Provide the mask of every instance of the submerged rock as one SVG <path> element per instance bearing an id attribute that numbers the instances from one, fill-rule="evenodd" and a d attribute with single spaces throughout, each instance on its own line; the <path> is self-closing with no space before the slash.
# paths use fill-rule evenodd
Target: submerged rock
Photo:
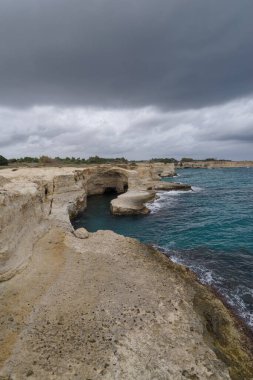
<path id="1" fill-rule="evenodd" d="M 191 186 L 187 184 L 181 183 L 172 182 L 168 182 L 160 181 L 162 182 L 158 182 L 154 183 L 153 188 L 154 190 L 159 191 L 170 191 L 175 190 L 186 191 L 191 190 Z"/>

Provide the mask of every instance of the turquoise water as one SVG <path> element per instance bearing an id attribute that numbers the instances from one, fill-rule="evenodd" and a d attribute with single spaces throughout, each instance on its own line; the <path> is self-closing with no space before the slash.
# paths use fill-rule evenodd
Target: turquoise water
<path id="1" fill-rule="evenodd" d="M 152 212 L 147 216 L 114 216 L 110 214 L 109 207 L 110 202 L 116 195 L 93 196 L 88 199 L 88 208 L 73 221 L 74 227 L 84 226 L 90 231 L 96 231 L 100 229 L 110 229 L 120 234 L 137 238 L 146 243 L 150 243 L 161 248 L 175 261 L 186 265 L 198 274 L 201 281 L 215 287 L 237 311 L 247 324 L 253 328 L 253 168 L 238 168 L 234 169 L 190 169 L 178 170 L 179 177 L 165 180 L 187 183 L 193 185 L 193 191 L 184 192 L 176 191 L 159 193 L 159 199 L 149 206 Z"/>

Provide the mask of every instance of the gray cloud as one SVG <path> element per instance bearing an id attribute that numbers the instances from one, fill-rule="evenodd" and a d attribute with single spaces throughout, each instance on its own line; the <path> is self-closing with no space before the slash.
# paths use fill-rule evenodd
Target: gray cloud
<path id="1" fill-rule="evenodd" d="M 252 45 L 253 25 L 252 20 L 253 0 L 127 0 L 21 0 L 0 0 L 0 153 L 8 157 L 29 155 L 72 156 L 86 157 L 96 154 L 106 156 L 124 156 L 136 159 L 167 156 L 193 156 L 200 159 L 209 156 L 234 159 L 252 159 L 253 127 L 253 49 Z"/>
<path id="2" fill-rule="evenodd" d="M 195 110 L 162 111 L 156 107 L 147 107 L 135 109 L 108 109 L 84 107 L 35 107 L 28 109 L 12 109 L 0 108 L 0 125 L 8 126 L 1 133 L 1 153 L 7 157 L 28 155 L 73 156 L 87 157 L 96 154 L 108 157 L 123 156 L 136 159 L 149 159 L 153 157 L 175 157 L 190 156 L 198 158 L 214 157 L 228 159 L 252 159 L 253 103 L 253 98 L 247 98 L 227 103 L 219 106 L 210 106 Z"/>
<path id="3" fill-rule="evenodd" d="M 253 7 L 253 0 L 137 0 L 122 1 L 118 0 L 42 0 L 0 0 L 0 104 L 11 107 L 30 107 L 34 105 L 84 106 L 90 105 L 99 107 L 120 108 L 156 106 L 166 110 L 197 108 L 225 102 L 251 94 L 253 87 L 253 56 L 252 45 L 253 25 L 252 21 Z"/>

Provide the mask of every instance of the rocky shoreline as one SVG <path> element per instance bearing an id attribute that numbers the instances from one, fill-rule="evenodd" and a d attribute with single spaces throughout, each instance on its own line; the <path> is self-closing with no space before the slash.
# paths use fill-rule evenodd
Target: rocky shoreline
<path id="1" fill-rule="evenodd" d="M 253 166 L 253 161 L 236 161 L 216 160 L 206 160 L 202 161 L 200 160 L 194 161 L 196 160 L 193 160 L 189 161 L 183 161 L 176 164 L 176 168 L 180 168 L 189 169 L 189 168 L 194 169 L 194 168 L 199 169 L 213 169 L 232 168 L 252 168 Z"/>
<path id="2" fill-rule="evenodd" d="M 100 231 L 90 234 L 84 239 L 76 237 L 68 219 L 86 206 L 87 193 L 102 191 L 106 188 L 125 185 L 117 170 L 110 168 L 100 167 L 92 172 L 63 169 L 43 169 L 36 173 L 23 169 L 19 172 L 1 171 L 1 236 L 0 245 L 1 249 L 0 318 L 1 323 L 0 342 L 0 379 L 113 379 L 241 379 L 249 380 L 253 378 L 253 359 L 250 339 L 229 310 L 212 291 L 199 283 L 195 275 L 185 268 L 172 262 L 160 252 L 135 240 L 115 234 L 111 231 Z M 154 179 L 145 175 L 141 181 L 141 174 L 138 178 L 139 187 L 134 187 L 139 191 L 144 191 L 144 186 L 154 186 Z M 135 175 L 131 172 L 128 178 Z"/>

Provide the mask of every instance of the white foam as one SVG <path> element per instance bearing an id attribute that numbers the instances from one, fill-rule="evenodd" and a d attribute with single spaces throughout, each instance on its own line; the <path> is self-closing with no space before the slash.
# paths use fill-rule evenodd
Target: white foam
<path id="1" fill-rule="evenodd" d="M 244 286 L 240 286 L 238 287 L 237 287 L 236 291 L 231 294 L 224 294 L 224 295 L 227 300 L 229 304 L 237 309 L 239 314 L 246 322 L 252 329 L 253 327 L 253 312 L 249 310 L 248 309 L 242 297 L 246 294 L 251 294 L 249 295 L 253 296 L 253 289 Z"/>
<path id="2" fill-rule="evenodd" d="M 193 186 L 191 187 L 194 192 L 200 192 L 204 190 L 203 188 L 195 186 Z"/>
<path id="3" fill-rule="evenodd" d="M 157 194 L 158 198 L 153 201 L 154 202 L 149 202 L 146 204 L 147 208 L 151 211 L 151 214 L 157 212 L 162 208 L 166 207 L 167 208 L 173 205 L 177 200 L 177 196 L 181 195 L 182 194 L 186 195 L 186 192 L 182 190 L 172 190 L 170 191 L 158 191 Z"/>
<path id="4" fill-rule="evenodd" d="M 184 190 L 171 190 L 167 192 L 166 193 L 166 194 L 174 196 L 177 195 L 181 194 L 185 194 L 188 193 Z"/>
<path id="5" fill-rule="evenodd" d="M 150 210 L 151 214 L 156 212 L 160 210 L 161 208 L 161 204 L 159 202 L 155 201 L 151 203 L 147 203 L 146 205 L 149 210 Z"/>
<path id="6" fill-rule="evenodd" d="M 173 191 L 173 195 L 172 192 L 160 191 L 156 193 L 158 194 L 156 195 L 159 197 L 152 202 L 146 204 L 146 205 L 151 212 L 151 214 L 154 213 L 158 212 L 160 209 L 166 207 L 166 208 L 170 206 L 174 201 L 173 197 L 175 196 L 177 192 Z"/>
<path id="7" fill-rule="evenodd" d="M 204 283 L 209 285 L 213 284 L 214 281 L 212 272 L 211 271 L 207 271 L 203 273 L 201 277 L 202 277 Z"/>
<path id="8" fill-rule="evenodd" d="M 172 261 L 175 263 L 183 265 L 187 267 L 191 270 L 196 273 L 201 283 L 208 285 L 214 286 L 218 291 L 227 301 L 231 306 L 237 310 L 238 315 L 240 315 L 249 327 L 253 329 L 253 312 L 249 310 L 243 299 L 243 298 L 247 293 L 253 297 L 253 289 L 243 285 L 238 286 L 237 288 L 230 291 L 223 286 L 224 279 L 201 265 L 190 264 L 187 260 L 177 255 L 175 251 L 167 249 L 166 248 L 166 252 Z M 159 249 L 159 246 L 156 247 Z"/>
<path id="9" fill-rule="evenodd" d="M 253 297 L 253 289 L 249 288 L 245 286 L 240 286 L 233 290 L 229 291 L 225 288 L 222 285 L 224 279 L 215 275 L 210 271 L 206 270 L 201 267 L 191 266 L 187 266 L 192 270 L 197 273 L 200 280 L 203 284 L 211 285 L 215 287 L 219 292 L 223 296 L 224 296 L 228 303 L 229 304 L 236 309 L 238 313 L 251 328 L 253 327 L 253 314 L 247 307 L 243 299 L 244 294 L 249 294 Z M 177 262 L 181 262 L 178 259 Z"/>
<path id="10" fill-rule="evenodd" d="M 181 260 L 177 257 L 173 255 L 171 256 L 170 257 L 171 261 L 177 264 L 182 264 Z"/>

